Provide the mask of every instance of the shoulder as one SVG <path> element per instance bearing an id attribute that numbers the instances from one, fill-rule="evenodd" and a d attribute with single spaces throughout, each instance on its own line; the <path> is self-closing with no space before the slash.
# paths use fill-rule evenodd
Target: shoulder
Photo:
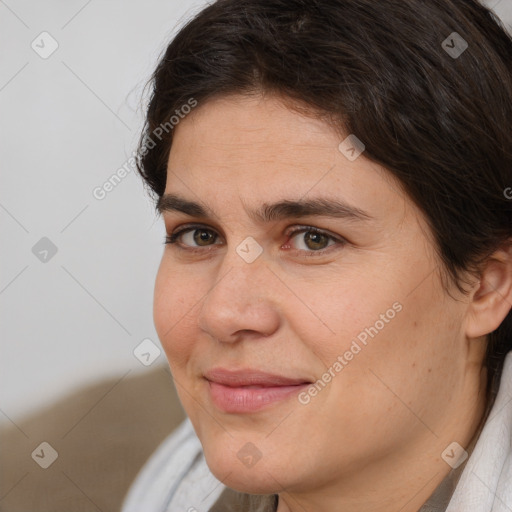
<path id="1" fill-rule="evenodd" d="M 203 512 L 207 511 L 224 489 L 223 484 L 214 477 L 206 464 L 200 442 L 196 435 L 190 420 L 186 418 L 157 448 L 140 471 L 130 488 L 125 498 L 122 508 L 122 512 L 170 512 L 174 510 Z"/>

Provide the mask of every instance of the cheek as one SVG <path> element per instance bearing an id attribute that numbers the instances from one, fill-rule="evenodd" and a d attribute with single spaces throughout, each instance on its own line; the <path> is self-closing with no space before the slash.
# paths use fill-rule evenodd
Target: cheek
<path id="1" fill-rule="evenodd" d="M 394 294 L 387 288 L 380 290 L 376 281 L 367 277 L 365 281 L 360 278 L 345 278 L 340 284 L 333 287 L 332 281 L 325 286 L 321 292 L 306 285 L 302 289 L 311 288 L 304 296 L 309 297 L 311 308 L 318 318 L 305 311 L 294 315 L 296 319 L 302 323 L 304 327 L 308 326 L 308 334 L 306 338 L 315 351 L 323 354 L 323 362 L 328 366 L 334 362 L 340 356 L 352 349 L 352 354 L 347 354 L 348 358 L 354 359 L 356 351 L 359 356 L 372 342 L 380 337 L 395 323 L 399 322 L 404 307 L 396 298 L 399 294 Z M 317 336 L 322 333 L 322 340 Z"/>
<path id="2" fill-rule="evenodd" d="M 440 292 L 440 286 L 434 278 L 427 280 L 414 293 L 410 293 L 418 279 L 415 274 L 410 276 L 397 271 L 396 276 L 401 276 L 401 283 L 397 279 L 385 281 L 377 276 L 346 279 L 333 289 L 331 282 L 329 293 L 321 294 L 311 288 L 308 296 L 322 322 L 316 321 L 308 324 L 304 316 L 300 321 L 310 349 L 321 359 L 324 367 L 322 371 L 329 371 L 338 378 L 333 379 L 332 393 L 339 399 L 339 394 L 348 387 L 366 395 L 373 402 L 396 402 L 392 389 L 408 400 L 421 399 L 414 393 L 421 394 L 421 389 L 429 389 L 445 395 L 450 383 L 456 385 L 454 368 L 450 361 L 462 360 L 460 352 L 461 307 Z M 429 401 L 428 392 L 423 398 Z M 379 382 L 378 376 L 386 383 Z"/>
<path id="3" fill-rule="evenodd" d="M 448 408 L 454 391 L 458 385 L 461 368 L 455 368 L 453 362 L 464 360 L 460 351 L 460 323 L 453 320 L 460 317 L 458 306 L 448 300 L 444 301 L 435 300 L 434 295 L 423 289 L 421 293 L 394 302 L 389 310 L 389 300 L 371 305 L 361 304 L 361 314 L 357 322 L 347 326 L 350 322 L 350 316 L 339 317 L 339 329 L 344 332 L 339 336 L 337 346 L 331 343 L 328 365 L 332 365 L 338 355 L 344 356 L 343 368 L 333 380 L 332 392 L 326 393 L 325 407 L 333 411 L 335 404 L 341 403 L 352 412 L 354 434 L 363 429 L 373 438 L 379 436 L 398 439 L 424 427 L 416 418 L 417 413 L 425 423 L 434 426 L 440 413 Z M 339 420 L 344 421 L 342 413 Z"/>
<path id="4" fill-rule="evenodd" d="M 153 306 L 153 318 L 156 330 L 163 348 L 164 348 L 172 370 L 179 366 L 181 362 L 185 360 L 191 350 L 190 335 L 186 336 L 193 327 L 191 323 L 194 316 L 200 306 L 200 299 L 203 294 L 195 288 L 197 281 L 188 277 L 186 272 L 170 270 L 174 267 L 165 263 L 165 255 L 157 275 L 155 284 Z"/>

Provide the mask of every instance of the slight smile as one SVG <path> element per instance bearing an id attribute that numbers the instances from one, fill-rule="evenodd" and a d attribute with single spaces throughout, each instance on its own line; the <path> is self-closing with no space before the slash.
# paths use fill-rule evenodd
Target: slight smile
<path id="1" fill-rule="evenodd" d="M 286 399 L 299 392 L 312 383 L 308 380 L 303 378 L 291 378 L 255 370 L 229 370 L 221 368 L 216 368 L 204 373 L 210 396 L 214 404 L 222 411 L 228 413 L 249 413 L 258 411 L 278 402 Z"/>

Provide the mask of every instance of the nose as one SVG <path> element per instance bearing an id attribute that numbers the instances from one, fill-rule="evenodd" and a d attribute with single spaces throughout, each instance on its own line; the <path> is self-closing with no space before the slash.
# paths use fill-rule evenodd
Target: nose
<path id="1" fill-rule="evenodd" d="M 249 264 L 232 248 L 224 259 L 215 276 L 215 280 L 200 307 L 198 320 L 200 329 L 218 341 L 226 343 L 233 343 L 248 336 L 256 338 L 262 336 L 266 337 L 272 335 L 280 326 L 280 317 L 276 289 L 276 278 L 268 268 L 263 255 Z"/>

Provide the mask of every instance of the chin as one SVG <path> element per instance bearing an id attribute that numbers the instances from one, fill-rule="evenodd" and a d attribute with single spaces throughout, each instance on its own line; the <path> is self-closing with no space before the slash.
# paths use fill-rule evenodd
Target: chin
<path id="1" fill-rule="evenodd" d="M 223 458 L 222 454 L 216 454 L 213 456 L 207 456 L 205 451 L 205 456 L 207 464 L 213 475 L 225 485 L 240 492 L 251 494 L 274 494 L 280 491 L 283 487 L 280 476 L 283 474 L 272 468 L 268 468 L 263 464 L 261 460 L 252 467 L 248 468 L 239 463 Z M 274 474 L 277 478 L 277 481 L 273 478 Z"/>
<path id="2" fill-rule="evenodd" d="M 288 481 L 290 477 L 289 468 L 286 473 L 275 459 L 281 457 L 275 446 L 264 445 L 264 441 L 258 440 L 250 441 L 241 441 L 226 435 L 224 436 L 216 436 L 212 438 L 200 439 L 202 444 L 206 462 L 210 470 L 217 479 L 227 486 L 240 492 L 252 494 L 273 494 L 280 491 L 288 483 L 284 481 L 284 474 Z"/>

